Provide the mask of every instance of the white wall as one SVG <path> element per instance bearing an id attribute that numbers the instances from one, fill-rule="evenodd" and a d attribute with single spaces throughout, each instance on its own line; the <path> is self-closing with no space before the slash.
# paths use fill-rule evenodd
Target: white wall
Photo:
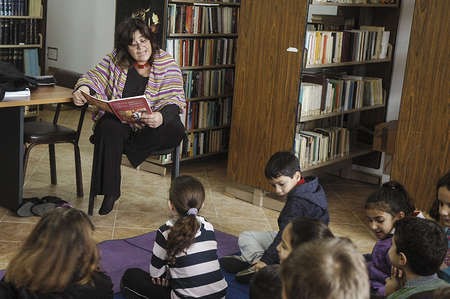
<path id="1" fill-rule="evenodd" d="M 410 35 L 415 2 L 415 0 L 403 0 L 401 3 L 400 15 L 397 34 L 397 39 L 395 44 L 395 48 L 393 70 L 391 82 L 391 87 L 388 99 L 388 103 L 386 121 L 399 119 L 398 118 L 402 93 L 403 81 L 409 45 Z"/>
<path id="2" fill-rule="evenodd" d="M 58 53 L 57 62 L 47 59 L 46 66 L 61 68 L 78 72 L 84 73 L 94 65 L 107 53 L 113 49 L 115 20 L 115 0 L 48 0 L 47 17 L 47 26 L 46 47 L 58 48 Z"/>

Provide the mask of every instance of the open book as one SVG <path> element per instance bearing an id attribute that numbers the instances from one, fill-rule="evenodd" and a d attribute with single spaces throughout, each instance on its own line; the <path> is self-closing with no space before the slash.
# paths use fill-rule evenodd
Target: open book
<path id="1" fill-rule="evenodd" d="M 149 105 L 144 95 L 134 97 L 130 97 L 106 101 L 92 96 L 82 91 L 81 91 L 83 95 L 86 99 L 88 103 L 97 107 L 101 110 L 115 114 L 122 122 L 127 123 L 134 123 L 139 122 L 140 117 L 142 112 L 152 113 L 151 107 Z"/>

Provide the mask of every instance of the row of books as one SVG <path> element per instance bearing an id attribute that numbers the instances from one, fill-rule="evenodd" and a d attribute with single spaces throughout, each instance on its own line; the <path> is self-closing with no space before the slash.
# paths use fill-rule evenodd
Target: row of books
<path id="1" fill-rule="evenodd" d="M 211 65 L 234 64 L 235 43 L 233 39 L 219 38 L 221 39 L 168 39 L 166 48 L 169 53 L 171 53 L 176 61 L 181 67 L 186 66 L 198 66 Z"/>
<path id="2" fill-rule="evenodd" d="M 39 25 L 39 19 L 0 19 L 0 41 L 2 45 L 19 45 L 36 44 L 40 44 L 40 39 L 38 27 Z"/>
<path id="3" fill-rule="evenodd" d="M 8 62 L 14 64 L 18 70 L 23 70 L 23 49 L 17 48 L 0 48 L 0 61 Z"/>
<path id="4" fill-rule="evenodd" d="M 359 30 L 355 29 L 351 30 L 337 31 L 307 31 L 305 39 L 305 47 L 307 50 L 306 65 L 312 65 L 338 63 L 352 61 L 364 61 L 381 59 L 385 59 L 387 55 L 390 33 L 390 31 L 385 31 L 384 27 L 370 26 L 361 26 Z"/>
<path id="5" fill-rule="evenodd" d="M 202 155 L 221 152 L 227 150 L 228 146 L 229 134 L 229 129 L 221 129 L 217 130 L 213 130 L 197 132 L 192 132 L 187 134 L 187 139 L 183 142 L 182 153 L 182 158 L 190 158 Z"/>
<path id="6" fill-rule="evenodd" d="M 299 131 L 295 134 L 294 151 L 300 162 L 301 170 L 318 164 L 347 155 L 350 149 L 350 134 L 348 129 L 344 127 L 331 127 L 329 128 L 317 128 L 311 131 Z"/>
<path id="7" fill-rule="evenodd" d="M 186 98 L 204 97 L 226 95 L 232 93 L 234 84 L 234 69 L 221 69 L 215 70 L 201 70 L 197 71 L 183 70 L 182 72 L 184 83 L 184 89 Z"/>
<path id="8" fill-rule="evenodd" d="M 0 0 L 0 15 L 7 16 L 23 16 L 42 17 L 42 7 L 41 0 Z"/>
<path id="9" fill-rule="evenodd" d="M 186 116 L 185 125 L 187 130 L 196 129 L 224 126 L 225 126 L 231 123 L 232 97 L 227 97 L 212 101 L 188 101 L 186 109 Z"/>
<path id="10" fill-rule="evenodd" d="M 168 5 L 168 34 L 186 33 L 199 34 L 226 33 L 224 34 L 237 33 L 237 23 L 238 7 L 206 6 L 176 4 L 172 3 Z"/>
<path id="11" fill-rule="evenodd" d="M 301 112 L 301 117 L 319 115 L 335 112 L 351 110 L 383 104 L 383 97 L 382 78 L 355 76 L 347 75 L 340 78 L 326 78 L 322 84 L 303 82 L 301 84 L 299 100 Z"/>
<path id="12" fill-rule="evenodd" d="M 6 62 L 13 63 L 18 69 L 23 71 L 26 75 L 33 76 L 39 75 L 40 71 L 38 49 L 35 48 L 31 49 L 7 48 L 0 48 L 0 60 Z"/>

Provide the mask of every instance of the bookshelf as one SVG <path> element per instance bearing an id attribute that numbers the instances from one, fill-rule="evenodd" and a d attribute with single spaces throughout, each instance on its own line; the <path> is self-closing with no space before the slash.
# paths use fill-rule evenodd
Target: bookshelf
<path id="1" fill-rule="evenodd" d="M 0 60 L 14 64 L 20 70 L 29 75 L 41 75 L 45 67 L 45 40 L 46 18 L 46 10 L 47 0 L 0 0 Z M 32 117 L 38 115 L 38 106 L 25 106 L 25 117 Z"/>
<path id="2" fill-rule="evenodd" d="M 182 70 L 186 100 L 187 104 L 186 113 L 183 117 L 187 132 L 187 138 L 183 143 L 182 160 L 190 160 L 226 152 L 228 148 L 229 132 L 232 108 L 234 81 L 235 53 L 237 41 L 237 30 L 240 0 L 218 1 L 191 1 L 169 0 L 167 4 L 167 14 L 165 46 L 167 52 L 171 53 Z M 161 157 L 160 162 L 171 162 L 167 157 Z"/>
<path id="3" fill-rule="evenodd" d="M 379 154 L 371 150 L 372 132 L 375 124 L 385 121 L 385 109 L 389 92 L 392 67 L 392 55 L 394 51 L 399 13 L 399 1 L 378 1 L 374 0 L 360 1 L 328 1 L 287 0 L 276 4 L 268 0 L 262 0 L 257 3 L 242 2 L 240 10 L 239 44 L 236 66 L 236 74 L 227 175 L 237 183 L 265 190 L 271 190 L 264 176 L 264 166 L 269 157 L 276 151 L 285 150 L 296 152 L 300 158 L 303 170 L 306 174 L 327 169 L 351 168 L 352 163 L 378 168 Z M 279 22 L 279 16 L 283 16 L 283 22 Z"/>

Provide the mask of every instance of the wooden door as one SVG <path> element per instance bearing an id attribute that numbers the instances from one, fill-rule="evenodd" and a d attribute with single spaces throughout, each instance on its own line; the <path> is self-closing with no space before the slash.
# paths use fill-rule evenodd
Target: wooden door
<path id="1" fill-rule="evenodd" d="M 415 4 L 405 76 L 399 118 L 399 122 L 391 178 L 404 184 L 419 209 L 428 210 L 436 194 L 436 185 L 438 178 L 450 170 L 450 119 L 449 56 L 450 40 L 449 31 L 450 13 L 448 0 L 416 0 Z"/>
<path id="2" fill-rule="evenodd" d="M 235 182 L 268 190 L 270 188 L 264 176 L 265 163 L 274 152 L 282 150 L 292 150 L 293 145 L 304 39 L 306 22 L 307 6 L 307 0 L 242 0 L 240 9 L 234 94 L 227 173 Z"/>

